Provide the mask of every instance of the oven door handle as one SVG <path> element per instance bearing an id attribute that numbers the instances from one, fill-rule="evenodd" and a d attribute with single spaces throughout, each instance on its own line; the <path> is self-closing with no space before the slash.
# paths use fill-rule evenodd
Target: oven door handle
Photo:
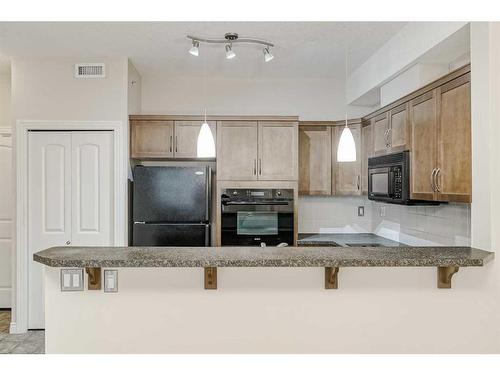
<path id="1" fill-rule="evenodd" d="M 227 206 L 234 205 L 242 206 L 251 205 L 260 205 L 258 206 L 266 205 L 271 206 L 280 205 L 280 206 L 284 205 L 288 205 L 288 202 L 282 201 L 284 202 L 251 202 L 247 201 L 233 202 L 229 201 L 231 202 L 222 202 L 222 204 Z"/>

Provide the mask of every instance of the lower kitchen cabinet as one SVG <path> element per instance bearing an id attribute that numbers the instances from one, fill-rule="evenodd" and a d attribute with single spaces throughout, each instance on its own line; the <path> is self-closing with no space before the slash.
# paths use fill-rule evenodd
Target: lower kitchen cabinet
<path id="1" fill-rule="evenodd" d="M 331 126 L 308 126 L 299 126 L 299 194 L 304 195 L 332 195 L 332 190 L 332 130 Z"/>
<path id="2" fill-rule="evenodd" d="M 338 162 L 336 159 L 338 145 L 344 126 L 338 126 L 334 127 L 332 160 L 334 160 L 334 171 L 335 195 L 361 195 L 361 171 L 362 167 L 361 156 L 361 124 L 357 124 L 355 125 L 348 125 L 351 131 L 356 145 L 356 161 L 352 162 Z"/>

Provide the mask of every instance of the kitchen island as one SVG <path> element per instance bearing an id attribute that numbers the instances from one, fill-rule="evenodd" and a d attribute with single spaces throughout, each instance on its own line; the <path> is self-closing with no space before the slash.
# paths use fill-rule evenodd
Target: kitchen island
<path id="1" fill-rule="evenodd" d="M 46 347 L 48 353 L 125 353 L 129 352 L 152 353 L 263 353 L 403 352 L 416 343 L 399 346 L 394 343 L 377 348 L 361 344 L 355 352 L 352 345 L 365 334 L 352 326 L 349 338 L 345 324 L 353 319 L 373 318 L 374 311 L 383 309 L 388 289 L 393 287 L 390 298 L 400 298 L 403 312 L 412 304 L 406 299 L 415 292 L 415 285 L 423 285 L 430 297 L 450 299 L 455 291 L 467 286 L 474 278 L 481 280 L 481 272 L 464 272 L 464 278 L 449 292 L 436 288 L 429 271 L 437 268 L 438 288 L 451 288 L 451 277 L 461 267 L 482 267 L 493 258 L 494 253 L 467 247 L 380 247 L 373 247 L 263 248 L 255 247 L 157 248 L 115 247 L 65 247 L 51 248 L 35 254 L 34 260 L 45 265 L 46 317 Z M 86 268 L 88 287 L 84 291 L 61 292 L 60 272 L 65 268 Z M 118 293 L 103 293 L 100 283 L 102 268 L 118 268 Z M 393 327 L 370 327 L 371 333 L 389 329 L 395 337 L 402 334 L 402 321 L 396 319 Z M 440 316 L 441 311 L 436 316 L 443 330 L 454 321 L 452 315 Z M 339 269 L 342 275 L 342 288 L 337 289 Z M 344 336 L 343 341 L 331 340 L 338 335 Z M 392 310 L 385 313 L 399 315 L 397 311 Z"/>

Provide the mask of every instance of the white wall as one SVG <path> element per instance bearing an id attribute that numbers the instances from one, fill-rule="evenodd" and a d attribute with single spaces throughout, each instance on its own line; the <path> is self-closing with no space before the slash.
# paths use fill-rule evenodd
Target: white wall
<path id="1" fill-rule="evenodd" d="M 142 78 L 137 70 L 130 60 L 128 62 L 128 89 L 127 93 L 128 99 L 128 114 L 140 114 L 142 105 Z"/>
<path id="2" fill-rule="evenodd" d="M 292 79 L 263 79 L 256 77 L 250 77 L 246 79 L 236 79 L 220 77 L 207 77 L 207 94 L 205 99 L 203 87 L 203 79 L 199 77 L 159 76 L 142 75 L 142 113 L 149 114 L 202 114 L 206 105 L 208 114 L 227 115 L 297 115 L 302 120 L 322 120 L 343 119 L 345 115 L 345 92 L 344 79 L 303 79 L 299 77 Z M 359 117 L 371 111 L 372 107 L 350 107 L 349 112 L 349 117 Z"/>
<path id="3" fill-rule="evenodd" d="M 41 59 L 14 58 L 11 65 L 12 75 L 12 113 L 13 125 L 19 120 L 72 121 L 120 121 L 123 125 L 124 138 L 127 138 L 128 128 L 128 121 L 127 74 L 128 62 L 126 58 L 104 58 L 88 59 L 53 58 Z M 77 79 L 73 78 L 74 70 L 74 64 L 80 62 L 106 62 L 106 79 Z M 123 177 L 123 189 L 126 189 L 127 168 L 125 164 L 119 172 Z M 15 131 L 13 131 L 13 168 L 17 172 L 15 156 Z M 124 160 L 127 160 L 128 144 L 124 142 L 122 151 Z M 124 228 L 126 228 L 126 215 L 120 219 Z M 15 306 L 13 306 L 13 320 L 15 321 Z M 122 203 L 125 208 L 127 203 L 124 198 Z M 17 252 L 14 242 L 14 254 Z M 15 273 L 14 275 L 14 290 L 15 288 Z M 122 243 L 126 243 L 125 236 Z"/>
<path id="4" fill-rule="evenodd" d="M 406 69 L 418 59 L 435 46 L 456 32 L 467 24 L 466 22 L 410 22 L 388 41 L 357 69 L 353 71 L 349 78 L 348 91 L 348 102 L 352 103 L 375 88 L 382 85 Z"/>

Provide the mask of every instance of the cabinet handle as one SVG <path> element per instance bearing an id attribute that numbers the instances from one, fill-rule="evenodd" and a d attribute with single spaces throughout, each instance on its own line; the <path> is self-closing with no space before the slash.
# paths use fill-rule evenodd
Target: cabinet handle
<path id="1" fill-rule="evenodd" d="M 260 157 L 259 160 L 259 175 L 262 175 L 262 163 Z"/>
<path id="2" fill-rule="evenodd" d="M 441 192 L 441 187 L 439 183 L 439 176 L 441 171 L 439 167 L 436 171 L 435 178 L 436 191 L 439 192 Z"/>
<path id="3" fill-rule="evenodd" d="M 170 152 L 172 152 L 173 148 L 173 137 L 171 134 L 170 139 Z"/>
<path id="4" fill-rule="evenodd" d="M 436 170 L 435 167 L 431 173 L 431 185 L 433 192 L 436 192 L 435 180 L 435 176 Z"/>
<path id="5" fill-rule="evenodd" d="M 175 152 L 178 152 L 178 138 L 179 137 L 175 136 Z"/>
<path id="6" fill-rule="evenodd" d="M 66 240 L 66 245 L 70 245 L 71 243 L 72 242 L 68 240 L 67 242 Z"/>
<path id="7" fill-rule="evenodd" d="M 391 136 L 392 138 L 392 128 L 389 128 L 387 131 L 387 144 L 389 148 L 391 147 L 392 143 Z"/>
<path id="8" fill-rule="evenodd" d="M 256 168 L 257 168 L 256 166 L 257 162 L 255 158 L 253 161 L 253 174 L 256 175 L 257 173 Z"/>

